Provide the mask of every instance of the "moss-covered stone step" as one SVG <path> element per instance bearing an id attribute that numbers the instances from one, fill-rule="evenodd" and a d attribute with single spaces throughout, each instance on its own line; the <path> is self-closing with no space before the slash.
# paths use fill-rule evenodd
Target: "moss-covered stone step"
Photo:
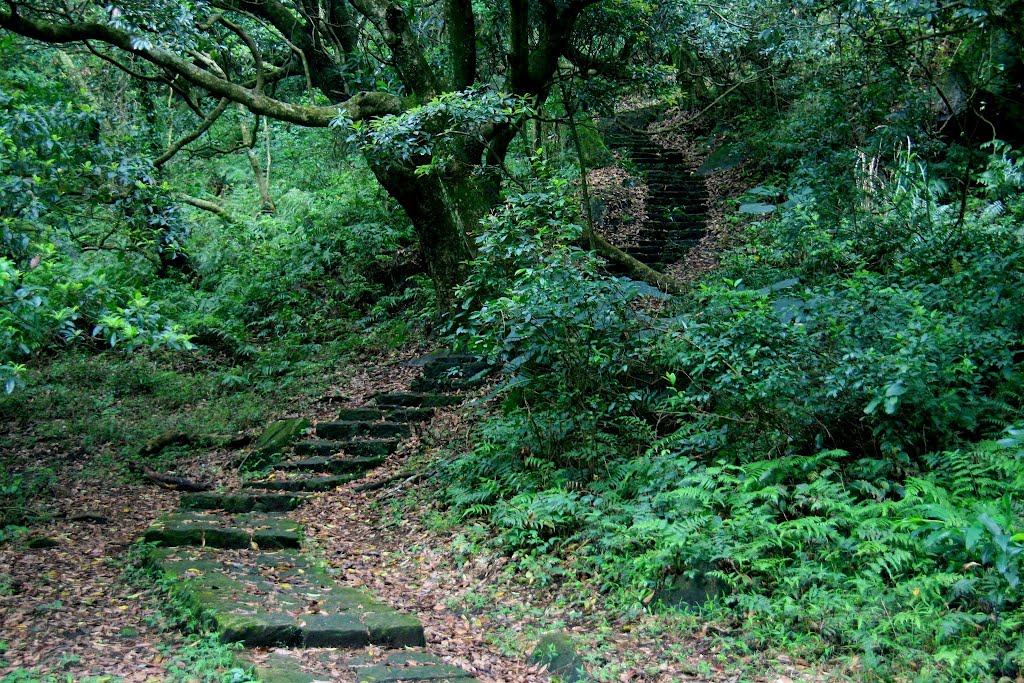
<path id="1" fill-rule="evenodd" d="M 373 400 L 376 405 L 383 407 L 407 408 L 411 407 L 434 408 L 462 404 L 463 398 L 459 396 L 426 392 L 390 392 L 377 395 Z"/>
<path id="2" fill-rule="evenodd" d="M 379 422 L 340 420 L 336 421 L 319 423 L 316 427 L 316 435 L 322 439 L 342 439 L 360 436 L 378 438 L 408 437 L 410 432 L 409 424 L 393 422 Z"/>
<path id="3" fill-rule="evenodd" d="M 343 453 L 356 457 L 384 457 L 394 452 L 397 448 L 399 441 L 395 439 L 356 439 L 310 439 L 299 442 L 294 446 L 294 452 L 298 455 L 321 457 Z"/>
<path id="4" fill-rule="evenodd" d="M 269 683 L 311 683 L 315 681 L 334 680 L 339 672 L 349 674 L 357 681 L 369 683 L 410 683 L 414 681 L 428 681 L 434 683 L 469 683 L 476 680 L 466 672 L 448 664 L 439 658 L 422 652 L 408 650 L 384 655 L 352 655 L 343 652 L 323 650 L 309 652 L 276 650 L 265 653 L 248 653 L 240 657 L 241 662 L 253 668 L 259 680 Z"/>
<path id="5" fill-rule="evenodd" d="M 428 393 L 432 392 L 439 393 L 444 392 L 461 391 L 474 388 L 481 386 L 486 382 L 486 378 L 481 377 L 473 379 L 455 378 L 432 378 L 420 377 L 414 379 L 410 384 L 411 391 Z"/>
<path id="6" fill-rule="evenodd" d="M 394 408 L 386 411 L 388 421 L 397 422 L 415 423 L 427 421 L 433 416 L 434 408 Z"/>
<path id="7" fill-rule="evenodd" d="M 380 421 L 404 423 L 425 421 L 431 417 L 433 412 L 432 408 L 419 408 L 403 409 L 376 407 L 348 408 L 340 410 L 335 419 L 339 421 Z"/>
<path id="8" fill-rule="evenodd" d="M 150 557 L 153 563 L 195 607 L 209 613 L 223 642 L 238 642 L 250 647 L 356 648 L 372 645 L 394 647 L 421 647 L 425 642 L 422 626 L 415 616 L 399 612 L 375 601 L 365 591 L 339 585 L 326 571 L 301 554 L 292 552 L 243 552 L 196 548 L 156 549 Z"/>
<path id="9" fill-rule="evenodd" d="M 283 512 L 293 510 L 306 502 L 308 496 L 279 493 L 274 493 L 229 491 L 220 493 L 214 492 L 188 493 L 182 495 L 180 503 L 181 507 L 188 510 L 222 510 L 232 513 L 261 512 Z"/>
<path id="10" fill-rule="evenodd" d="M 273 478 L 247 481 L 242 484 L 242 488 L 255 489 L 262 489 L 268 491 L 305 492 L 320 492 L 332 490 L 362 476 L 362 472 L 352 472 L 347 474 L 314 476 L 295 473 L 300 476 L 277 476 Z"/>
<path id="11" fill-rule="evenodd" d="M 348 421 L 376 421 L 385 419 L 385 412 L 379 408 L 371 407 L 362 407 L 358 408 L 349 408 L 341 409 L 336 418 L 337 420 Z"/>
<path id="12" fill-rule="evenodd" d="M 297 471 L 338 474 L 357 472 L 361 473 L 379 465 L 386 459 L 382 457 L 343 457 L 322 456 L 291 460 L 278 464 L 276 469 L 286 471 Z"/>
<path id="13" fill-rule="evenodd" d="M 423 377 L 430 379 L 448 379 L 456 377 L 467 379 L 485 375 L 493 369 L 489 363 L 478 361 L 466 361 L 462 359 L 449 358 L 434 360 L 425 364 L 423 368 Z"/>
<path id="14" fill-rule="evenodd" d="M 146 541 L 169 547 L 194 545 L 215 548 L 250 548 L 254 543 L 260 548 L 297 548 L 301 542 L 301 525 L 279 514 L 267 513 L 249 513 L 235 515 L 186 511 L 162 515 L 146 531 L 144 537 Z"/>

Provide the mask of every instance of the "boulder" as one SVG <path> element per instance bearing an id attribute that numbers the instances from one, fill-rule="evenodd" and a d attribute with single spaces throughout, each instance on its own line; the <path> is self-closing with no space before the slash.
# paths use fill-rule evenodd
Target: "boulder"
<path id="1" fill-rule="evenodd" d="M 539 640 L 529 658 L 530 664 L 541 665 L 546 665 L 549 673 L 560 681 L 570 683 L 587 680 L 586 672 L 584 663 L 571 640 L 569 634 L 563 631 L 545 633 Z"/>
<path id="2" fill-rule="evenodd" d="M 250 454 L 245 461 L 246 468 L 257 469 L 272 463 L 277 455 L 301 437 L 306 429 L 312 425 L 307 418 L 292 418 L 274 422 L 264 431 L 256 441 Z"/>

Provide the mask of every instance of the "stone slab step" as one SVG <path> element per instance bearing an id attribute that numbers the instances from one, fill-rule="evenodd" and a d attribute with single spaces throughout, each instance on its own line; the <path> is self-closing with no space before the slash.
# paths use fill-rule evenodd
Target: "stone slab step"
<path id="1" fill-rule="evenodd" d="M 372 407 L 361 407 L 359 408 L 348 408 L 340 410 L 336 417 L 337 420 L 348 421 L 380 421 L 385 419 L 385 413 L 380 408 Z"/>
<path id="2" fill-rule="evenodd" d="M 341 457 L 321 456 L 284 461 L 276 466 L 276 470 L 338 474 L 358 472 L 362 473 L 384 462 L 385 457 Z"/>
<path id="3" fill-rule="evenodd" d="M 410 389 L 414 392 L 422 392 L 426 393 L 435 392 L 451 392 L 471 389 L 481 386 L 486 382 L 486 378 L 482 377 L 462 378 L 457 377 L 449 378 L 434 378 L 419 377 L 412 380 L 410 384 Z"/>
<path id="4" fill-rule="evenodd" d="M 188 510 L 223 510 L 230 513 L 263 512 L 283 512 L 293 510 L 306 502 L 308 496 L 274 493 L 232 491 L 219 493 L 210 492 L 192 493 L 183 494 L 180 500 L 181 508 Z"/>
<path id="5" fill-rule="evenodd" d="M 271 491 L 306 492 L 319 492 L 328 491 L 348 483 L 362 476 L 362 472 L 345 474 L 312 476 L 300 474 L 296 476 L 277 476 L 267 479 L 247 481 L 242 484 L 242 488 L 260 489 Z"/>
<path id="6" fill-rule="evenodd" d="M 340 440 L 320 439 L 310 439 L 296 443 L 293 451 L 298 455 L 322 457 L 342 453 L 355 457 L 383 457 L 392 453 L 397 449 L 398 439 L 344 439 Z"/>
<path id="7" fill-rule="evenodd" d="M 426 364 L 423 369 L 423 377 L 434 379 L 456 377 L 463 377 L 467 378 L 485 374 L 492 370 L 492 366 L 488 363 L 479 361 L 467 363 L 461 362 L 451 362 L 446 359 L 433 361 Z"/>
<path id="8" fill-rule="evenodd" d="M 438 361 L 443 361 L 453 363 L 469 363 L 479 360 L 479 356 L 470 352 L 460 351 L 454 351 L 443 349 L 409 360 L 402 364 L 406 367 L 422 367 L 431 362 Z"/>
<path id="9" fill-rule="evenodd" d="M 409 436 L 410 430 L 408 424 L 393 422 L 377 422 L 340 420 L 336 421 L 319 423 L 316 427 L 316 434 L 319 438 L 333 440 L 356 437 L 360 436 L 378 438 L 405 437 Z"/>
<path id="10" fill-rule="evenodd" d="M 298 548 L 302 542 L 301 525 L 280 514 L 269 513 L 219 514 L 189 511 L 166 514 L 157 519 L 145 532 L 143 540 L 167 547 L 186 546 L 198 546 L 216 548 L 251 548 L 254 542 L 259 548 Z"/>
<path id="11" fill-rule="evenodd" d="M 376 405 L 384 407 L 414 407 L 433 408 L 462 404 L 463 398 L 459 396 L 426 392 L 391 392 L 377 395 L 373 400 Z"/>
<path id="12" fill-rule="evenodd" d="M 469 683 L 477 680 L 464 671 L 446 663 L 441 659 L 423 652 L 407 651 L 386 654 L 358 655 L 326 650 L 295 652 L 284 650 L 276 650 L 263 654 L 244 654 L 239 658 L 251 665 L 261 681 L 280 683 L 311 683 L 335 679 L 332 673 L 341 671 L 349 674 L 361 683 L 410 683 L 414 681 L 427 681 L 435 683 Z"/>
<path id="13" fill-rule="evenodd" d="M 416 423 L 428 421 L 433 415 L 434 408 L 395 408 L 387 410 L 387 420 L 395 422 Z"/>
<path id="14" fill-rule="evenodd" d="M 290 552 L 243 553 L 202 548 L 157 549 L 151 556 L 151 562 L 193 602 L 194 606 L 210 614 L 222 641 L 237 642 L 249 647 L 355 648 L 373 645 L 401 648 L 423 646 L 425 641 L 422 625 L 415 616 L 399 612 L 376 601 L 362 590 L 340 585 L 324 570 L 301 554 Z"/>

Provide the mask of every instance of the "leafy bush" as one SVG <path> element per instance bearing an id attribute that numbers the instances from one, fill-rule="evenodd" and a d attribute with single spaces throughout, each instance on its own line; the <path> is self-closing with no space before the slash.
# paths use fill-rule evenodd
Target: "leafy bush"
<path id="1" fill-rule="evenodd" d="M 472 350 L 504 364 L 510 377 L 500 390 L 504 396 L 504 410 L 511 420 L 519 420 L 530 440 L 528 450 L 559 465 L 570 463 L 588 470 L 599 465 L 607 449 L 606 440 L 630 436 L 623 421 L 632 413 L 642 394 L 621 395 L 644 363 L 646 350 L 642 342 L 648 336 L 649 318 L 642 306 L 643 297 L 661 297 L 660 293 L 642 284 L 600 274 L 598 259 L 578 246 L 583 236 L 572 201 L 564 191 L 565 183 L 554 178 L 551 189 L 512 196 L 484 222 L 485 231 L 478 240 L 478 253 L 471 276 L 460 292 L 465 301 L 457 337 Z"/>

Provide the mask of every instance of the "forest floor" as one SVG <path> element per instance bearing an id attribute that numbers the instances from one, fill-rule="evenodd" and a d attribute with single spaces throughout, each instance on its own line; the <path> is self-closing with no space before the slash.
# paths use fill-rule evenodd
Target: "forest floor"
<path id="1" fill-rule="evenodd" d="M 433 473 L 438 458 L 469 443 L 471 423 L 467 411 L 454 408 L 442 410 L 381 467 L 370 474 L 371 481 L 385 481 L 401 472 L 416 473 L 374 491 L 356 492 L 355 483 L 317 496 L 296 515 L 306 526 L 309 551 L 335 569 L 345 585 L 365 587 L 388 605 L 416 614 L 425 626 L 429 651 L 489 683 L 548 681 L 547 673 L 528 663 L 527 656 L 541 634 L 556 630 L 570 633 L 597 681 L 767 681 L 773 683 L 818 679 L 811 664 L 785 655 L 733 655 L 724 633 L 693 615 L 656 614 L 640 607 L 625 613 L 606 608 L 608 598 L 567 567 L 555 565 L 524 572 L 522 559 L 500 551 L 484 529 L 450 519 L 435 501 Z M 154 518 L 177 507 L 178 493 L 108 475 L 84 452 L 68 458 L 59 442 L 45 441 L 4 457 L 33 463 L 48 462 L 57 483 L 44 520 L 0 549 L 0 676 L 9 681 L 60 680 L 199 681 L 231 664 L 222 650 L 179 632 L 183 617 L 168 609 L 166 592 L 133 570 L 131 546 Z M 372 393 L 402 388 L 417 371 L 402 363 L 423 350 L 415 349 L 398 356 L 375 359 L 339 380 L 324 398 L 306 404 L 311 418 L 327 419 L 339 406 L 360 404 Z M 181 461 L 178 474 L 230 484 L 238 478 L 228 451 L 197 452 Z M 11 444 L 31 435 L 22 430 L 4 435 Z M 52 548 L 30 547 L 29 539 L 50 539 Z"/>

